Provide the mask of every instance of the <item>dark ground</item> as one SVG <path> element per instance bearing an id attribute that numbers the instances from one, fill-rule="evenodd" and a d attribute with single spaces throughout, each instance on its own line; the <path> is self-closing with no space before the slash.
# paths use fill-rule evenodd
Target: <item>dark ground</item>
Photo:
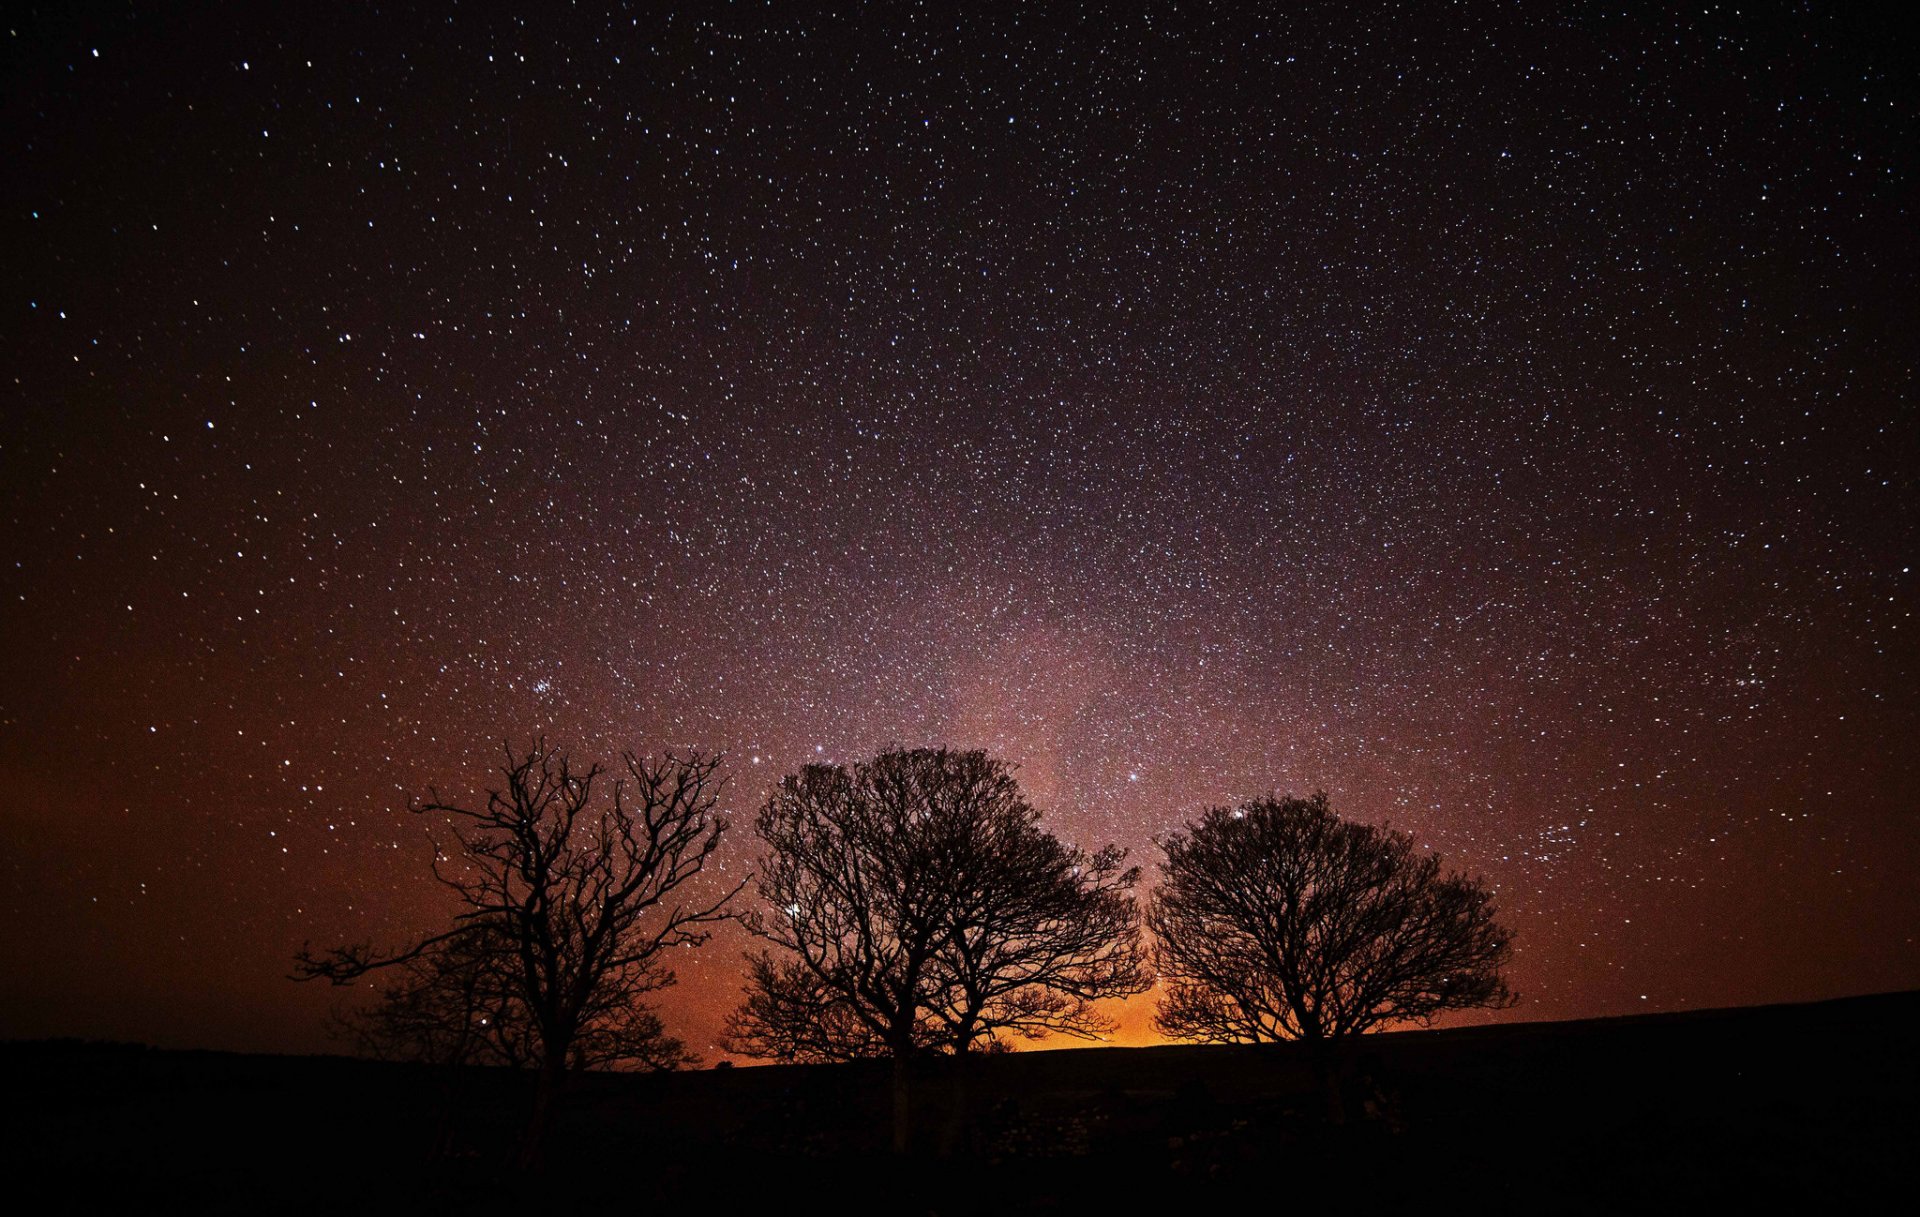
<path id="1" fill-rule="evenodd" d="M 341 1059 L 247 1056 L 77 1043 L 0 1044 L 0 1072 L 8 1092 L 0 1135 L 8 1193 L 51 1196 L 32 1211 L 356 1212 L 813 1211 L 912 1213 L 1084 1213 L 1251 1201 L 1267 1211 L 1615 1213 L 1726 1211 L 1745 1206 L 1826 1211 L 1911 1193 L 1917 1131 L 1915 1032 L 1920 992 L 1805 1005 L 1370 1036 L 1342 1060 L 1348 1121 L 1333 1125 L 1304 1053 L 1292 1046 L 1102 1049 L 1014 1054 L 974 1062 L 970 1129 L 961 1136 L 950 1119 L 951 1072 L 931 1067 L 918 1082 L 916 1121 L 922 1152 L 900 1164 L 885 1155 L 886 1072 L 882 1066 L 779 1067 L 583 1078 L 570 1098 L 543 1176 L 517 1180 L 501 1169 L 518 1119 L 524 1079 L 494 1071 L 446 1072 Z"/>

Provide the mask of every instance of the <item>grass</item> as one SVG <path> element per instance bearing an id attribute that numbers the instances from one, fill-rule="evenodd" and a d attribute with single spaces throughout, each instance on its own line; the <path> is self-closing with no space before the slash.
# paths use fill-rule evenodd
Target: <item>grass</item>
<path id="1" fill-rule="evenodd" d="M 1333 1124 L 1305 1054 L 1296 1045 L 1105 1048 L 1020 1053 L 971 1061 L 965 1120 L 954 1118 L 952 1062 L 927 1061 L 916 1078 L 916 1154 L 902 1161 L 886 1154 L 887 1074 L 882 1064 L 724 1069 L 656 1076 L 594 1075 L 579 1079 L 559 1120 L 545 1172 L 530 1178 L 505 1171 L 528 1083 L 502 1071 L 450 1071 L 322 1057 L 247 1056 L 66 1042 L 0 1045 L 11 1100 L 1 1132 L 19 1187 L 36 1178 L 71 1211 L 336 1212 L 811 1211 L 962 1214 L 1134 1212 L 1142 1206 L 1256 1205 L 1273 1211 L 1642 1213 L 1802 1204 L 1830 1209 L 1905 1188 L 1916 1131 L 1916 992 L 1789 1006 L 1374 1035 L 1349 1047 L 1340 1060 L 1348 1120 Z"/>

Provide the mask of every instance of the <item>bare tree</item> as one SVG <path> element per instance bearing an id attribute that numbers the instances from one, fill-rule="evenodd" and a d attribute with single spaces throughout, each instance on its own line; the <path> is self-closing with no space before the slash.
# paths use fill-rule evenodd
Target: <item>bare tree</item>
<path id="1" fill-rule="evenodd" d="M 531 1060 L 525 1048 L 529 1029 L 515 991 L 514 972 L 506 966 L 507 952 L 495 929 L 484 924 L 471 924 L 405 960 L 393 964 L 374 1004 L 335 1013 L 330 1031 L 372 1058 L 448 1065 L 480 1063 L 522 1067 Z"/>
<path id="2" fill-rule="evenodd" d="M 349 984 L 377 969 L 401 969 L 373 1016 L 380 1035 L 418 1035 L 437 1049 L 460 1045 L 461 1059 L 525 1060 L 538 1071 L 534 1108 L 520 1155 L 523 1166 L 535 1161 L 567 1070 L 617 1064 L 674 1065 L 687 1058 L 643 1003 L 647 995 L 675 980 L 663 957 L 670 948 L 700 945 L 738 887 L 716 897 L 690 886 L 717 849 L 726 825 L 716 814 L 719 759 L 699 754 L 650 760 L 628 752 L 606 798 L 596 798 L 601 766 L 575 772 L 565 754 L 540 740 L 523 756 L 508 748 L 502 785 L 477 810 L 443 800 L 435 790 L 409 807 L 446 825 L 435 839 L 434 875 L 462 905 L 453 927 L 393 952 L 379 952 L 364 944 L 297 955 L 295 977 Z"/>
<path id="3" fill-rule="evenodd" d="M 1410 837 L 1386 829 L 1340 820 L 1321 793 L 1308 800 L 1261 798 L 1232 809 L 1216 807 L 1161 842 L 1166 856 L 1148 914 L 1161 974 L 1171 982 L 1157 1009 L 1157 1027 L 1172 1037 L 1210 1042 L 1337 1041 L 1390 1023 L 1426 1023 L 1445 1010 L 1512 1005 L 1514 999 L 1500 974 L 1510 955 L 1510 934 L 1496 922 L 1492 895 L 1479 880 L 1442 872 L 1439 856 L 1418 854 Z"/>
<path id="4" fill-rule="evenodd" d="M 948 763 L 948 754 L 895 752 L 849 768 L 816 764 L 784 778 L 758 814 L 755 828 L 768 850 L 759 867 L 759 890 L 770 909 L 742 917 L 748 929 L 789 953 L 800 973 L 772 967 L 749 978 L 782 982 L 746 1004 L 735 1018 L 736 1047 L 748 1047 L 756 1006 L 782 1020 L 765 1028 L 764 1038 L 773 1045 L 807 1042 L 791 1022 L 797 1011 L 824 1001 L 893 1059 L 894 1148 L 906 1150 L 910 1078 L 908 1060 L 932 1040 L 923 1012 L 933 987 L 930 967 L 943 938 L 945 895 L 955 849 L 954 816 L 939 814 L 987 792 L 978 766 L 962 772 Z"/>
<path id="5" fill-rule="evenodd" d="M 745 1002 L 727 1017 L 721 1043 L 725 1050 L 745 1056 L 789 1062 L 828 1063 L 887 1056 L 887 1043 L 849 1001 L 800 960 L 782 962 L 764 951 L 749 955 Z M 932 1047 L 931 1035 L 916 1037 L 916 1048 Z"/>
<path id="6" fill-rule="evenodd" d="M 768 851 L 759 868 L 759 890 L 768 907 L 742 921 L 781 951 L 751 960 L 747 1000 L 728 1023 L 730 1050 L 782 1059 L 835 1059 L 881 1054 L 893 1059 L 894 1149 L 908 1146 L 911 1058 L 933 1052 L 959 1054 L 1002 1043 L 998 1035 L 1096 1034 L 1107 1026 L 1090 1004 L 1097 999 L 1141 991 L 1147 984 L 1130 886 L 1138 872 L 1122 869 L 1123 855 L 1110 849 L 1090 858 L 1045 833 L 1006 765 L 979 751 L 893 750 L 852 767 L 814 765 L 784 779 L 755 822 Z"/>
<path id="7" fill-rule="evenodd" d="M 928 1012 L 956 1054 L 1000 1041 L 1003 1033 L 1033 1040 L 1055 1033 L 1094 1039 L 1114 1026 L 1094 1002 L 1143 992 L 1153 980 L 1141 945 L 1139 907 L 1131 892 L 1140 868 L 1125 868 L 1125 851 L 1111 846 L 1091 856 L 1038 828 L 1038 814 L 1022 802 L 982 825 L 950 896 L 947 937 L 936 957 L 935 978 L 941 987 Z"/>

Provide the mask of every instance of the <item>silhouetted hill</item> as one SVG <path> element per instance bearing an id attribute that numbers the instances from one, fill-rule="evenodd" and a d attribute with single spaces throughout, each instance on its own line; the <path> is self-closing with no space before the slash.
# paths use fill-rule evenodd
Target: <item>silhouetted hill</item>
<path id="1" fill-rule="evenodd" d="M 1274 1208 L 1331 1204 L 1346 1212 L 1657 1212 L 1796 1202 L 1827 1209 L 1904 1188 L 1916 1131 L 1914 1029 L 1920 992 L 1797 1005 L 1368 1036 L 1337 1061 L 1348 1119 L 1335 1125 L 1308 1054 L 1296 1046 L 1179 1046 L 1019 1053 L 971 1061 L 969 1120 L 953 1121 L 951 1062 L 929 1062 L 919 1077 L 916 1129 L 922 1153 L 906 1164 L 887 1157 L 884 1065 L 731 1068 L 657 1076 L 597 1075 L 582 1079 L 560 1123 L 546 1177 L 515 1182 L 500 1171 L 518 1119 L 526 1080 L 498 1070 L 447 1071 L 336 1058 L 248 1056 L 69 1042 L 0 1045 L 11 1100 L 1 1132 L 18 1181 L 38 1176 L 83 1210 L 190 1205 L 202 1211 L 508 1211 L 559 1206 L 790 1208 L 806 1195 L 845 1212 L 930 1213 L 1084 1212 L 1147 1204 L 1227 1202 L 1247 1192 Z"/>

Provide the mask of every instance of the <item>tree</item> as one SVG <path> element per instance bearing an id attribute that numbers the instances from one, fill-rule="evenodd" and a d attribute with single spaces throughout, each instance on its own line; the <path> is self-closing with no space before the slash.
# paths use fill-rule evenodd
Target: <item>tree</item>
<path id="1" fill-rule="evenodd" d="M 526 1048 L 527 1024 L 513 990 L 513 974 L 495 928 L 475 923 L 403 961 L 395 962 L 376 1002 L 364 1008 L 336 1013 L 331 1031 L 372 1058 L 444 1065 L 493 1064 L 522 1068 L 531 1059 Z"/>
<path id="2" fill-rule="evenodd" d="M 727 1050 L 745 1056 L 789 1062 L 836 1063 L 887 1055 L 886 1041 L 868 1021 L 861 1018 L 855 1006 L 800 960 L 779 961 L 768 951 L 749 954 L 745 1000 L 726 1020 L 722 1043 Z M 921 1033 L 915 1040 L 916 1050 L 932 1047 L 932 1037 Z"/>
<path id="3" fill-rule="evenodd" d="M 1027 809 L 989 822 L 954 887 L 948 911 L 948 935 L 935 959 L 935 980 L 940 987 L 929 1011 L 952 1053 L 964 1054 L 975 1046 L 1003 1043 L 1003 1034 L 1034 1040 L 1054 1033 L 1094 1039 L 1112 1029 L 1113 1023 L 1092 1004 L 1098 1000 L 1133 995 L 1151 987 L 1152 977 L 1141 942 L 1139 909 L 1131 890 L 1141 872 L 1124 866 L 1126 852 L 1112 845 L 1090 856 L 1037 827 L 1037 814 Z"/>
<path id="4" fill-rule="evenodd" d="M 494 925 L 475 921 L 412 958 L 393 964 L 394 978 L 382 986 L 378 1000 L 370 1006 L 334 1015 L 332 1031 L 370 1057 L 443 1065 L 485 1065 L 527 1069 L 540 1059 L 537 1025 L 523 998 L 513 949 Z M 681 1041 L 668 1035 L 659 1019 L 643 1002 L 624 999 L 617 987 L 609 987 L 584 1015 L 568 1056 L 571 1069 L 621 1068 L 654 1071 L 687 1067 L 699 1060 Z"/>
<path id="5" fill-rule="evenodd" d="M 1337 818 L 1323 793 L 1308 799 L 1257 799 L 1233 809 L 1217 807 L 1161 843 L 1166 856 L 1148 914 L 1161 973 L 1172 982 L 1158 1005 L 1156 1025 L 1169 1036 L 1206 1042 L 1337 1041 L 1395 1022 L 1427 1023 L 1445 1010 L 1510 1006 L 1515 1000 L 1500 974 L 1510 956 L 1510 934 L 1496 922 L 1492 895 L 1479 880 L 1442 872 L 1439 856 L 1418 854 L 1408 835 Z"/>
<path id="6" fill-rule="evenodd" d="M 660 1067 L 685 1063 L 688 1055 L 663 1030 L 643 999 L 675 980 L 663 957 L 670 948 L 700 945 L 734 893 L 696 895 L 692 885 L 720 843 L 727 823 L 716 815 L 719 759 L 696 753 L 653 760 L 623 753 L 624 773 L 600 799 L 602 766 L 575 771 L 566 754 L 538 740 L 524 756 L 508 748 L 501 786 L 478 809 L 443 800 L 435 790 L 408 808 L 446 825 L 435 841 L 433 876 L 454 894 L 461 908 L 452 927 L 397 951 L 379 952 L 364 944 L 297 955 L 295 977 L 349 984 L 378 969 L 397 969 L 397 979 L 358 1026 L 373 1042 L 462 1061 L 490 1060 L 537 1069 L 534 1106 L 520 1154 L 522 1166 L 535 1161 L 567 1070 L 623 1064 Z"/>
<path id="7" fill-rule="evenodd" d="M 744 1054 L 790 1060 L 831 1060 L 883 1055 L 893 1059 L 894 1149 L 908 1147 L 910 1059 L 933 1052 L 957 1055 L 1005 1045 L 1002 1036 L 1097 1035 L 1109 1025 L 1090 1003 L 1141 991 L 1149 985 L 1131 888 L 1138 871 L 1122 869 L 1123 853 L 1110 849 L 1090 857 L 1044 832 L 1006 764 L 978 751 L 893 750 L 854 766 L 816 765 L 784 778 L 757 817 L 756 828 L 768 851 L 758 869 L 758 888 L 768 908 L 742 920 L 777 950 L 750 958 L 747 999 L 729 1020 L 727 1046 Z"/>

